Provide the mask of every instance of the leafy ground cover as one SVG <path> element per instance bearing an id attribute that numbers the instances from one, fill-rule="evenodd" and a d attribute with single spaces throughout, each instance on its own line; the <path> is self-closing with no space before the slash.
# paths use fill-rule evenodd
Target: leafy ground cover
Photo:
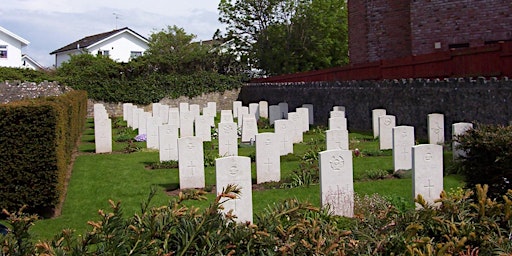
<path id="1" fill-rule="evenodd" d="M 125 216 L 131 216 L 141 210 L 141 204 L 146 198 L 151 188 L 156 188 L 156 194 L 151 202 L 152 206 L 167 205 L 170 200 L 175 197 L 179 184 L 177 168 L 150 168 L 159 162 L 158 151 L 146 150 L 144 142 L 133 142 L 136 132 L 126 127 L 126 123 L 118 120 L 114 121 L 114 133 L 113 154 L 94 154 L 94 132 L 92 119 L 88 119 L 69 184 L 67 197 L 59 217 L 37 221 L 31 229 L 31 234 L 35 240 L 50 239 L 64 229 L 74 229 L 78 234 L 90 229 L 86 221 L 98 219 L 98 210 L 110 208 L 109 200 L 121 202 Z M 278 184 L 267 184 L 255 187 L 253 192 L 254 214 L 261 214 L 271 205 L 276 205 L 287 199 L 296 199 L 302 202 L 308 202 L 315 206 L 320 206 L 319 184 L 313 180 L 309 182 L 305 180 L 307 176 L 302 172 L 314 171 L 318 151 L 325 150 L 324 128 L 316 127 L 304 135 L 304 142 L 294 145 L 294 154 L 281 157 L 281 174 L 282 182 Z M 371 195 L 377 193 L 390 201 L 399 209 L 413 209 L 412 183 L 410 172 L 404 172 L 399 177 L 392 175 L 392 154 L 390 150 L 382 151 L 378 150 L 378 143 L 369 132 L 350 132 L 350 148 L 359 150 L 362 154 L 354 157 L 354 168 L 355 192 L 360 195 Z M 217 155 L 217 140 L 204 143 L 206 163 L 210 163 Z M 463 185 L 461 177 L 454 175 L 446 175 L 444 181 L 445 190 L 451 190 Z M 215 166 L 206 164 L 206 191 L 211 192 L 215 183 Z M 207 201 L 185 201 L 185 205 L 207 208 L 215 198 L 215 193 L 207 193 Z M 255 147 L 248 145 L 240 145 L 239 155 L 255 157 Z M 451 153 L 447 151 L 444 158 L 444 162 L 447 169 L 451 164 Z M 255 165 L 253 162 L 252 171 L 253 184 L 256 180 Z M 294 187 L 294 181 L 300 181 L 305 185 Z M 259 132 L 272 131 L 272 129 L 263 129 Z"/>

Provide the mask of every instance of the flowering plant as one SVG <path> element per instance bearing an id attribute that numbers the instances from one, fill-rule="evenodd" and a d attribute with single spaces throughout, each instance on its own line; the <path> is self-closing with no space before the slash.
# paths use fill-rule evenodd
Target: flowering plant
<path id="1" fill-rule="evenodd" d="M 134 137 L 135 141 L 139 142 L 143 142 L 147 140 L 147 138 L 146 134 L 140 134 Z"/>

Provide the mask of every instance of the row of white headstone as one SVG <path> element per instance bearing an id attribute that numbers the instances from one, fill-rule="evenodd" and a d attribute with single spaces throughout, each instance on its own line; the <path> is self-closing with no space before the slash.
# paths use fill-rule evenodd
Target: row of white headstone
<path id="1" fill-rule="evenodd" d="M 100 104 L 95 104 L 93 109 L 94 113 L 94 123 L 95 145 L 95 153 L 107 153 L 112 152 L 112 121 L 109 117 L 104 105 Z"/>

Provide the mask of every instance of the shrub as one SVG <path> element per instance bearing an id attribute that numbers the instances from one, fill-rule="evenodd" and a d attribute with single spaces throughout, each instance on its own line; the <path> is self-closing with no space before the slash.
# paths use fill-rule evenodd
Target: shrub
<path id="1" fill-rule="evenodd" d="M 497 196 L 506 193 L 508 189 L 512 189 L 512 155 L 512 126 L 488 125 L 478 125 L 477 128 L 469 130 L 464 134 L 456 137 L 455 141 L 460 143 L 458 147 L 466 152 L 466 156 L 456 163 L 460 172 L 465 178 L 467 187 L 473 187 L 477 184 L 489 184 L 489 192 L 491 196 Z"/>

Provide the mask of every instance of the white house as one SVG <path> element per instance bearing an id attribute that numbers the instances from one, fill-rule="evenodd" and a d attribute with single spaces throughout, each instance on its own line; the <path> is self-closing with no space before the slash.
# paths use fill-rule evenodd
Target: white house
<path id="1" fill-rule="evenodd" d="M 142 55 L 148 48 L 148 40 L 144 37 L 129 28 L 123 28 L 99 34 L 88 36 L 81 39 L 56 50 L 50 53 L 51 55 L 55 55 L 55 66 L 58 67 L 64 62 L 69 60 L 71 55 L 77 54 L 88 53 L 95 55 L 105 55 L 118 62 L 127 62 L 131 59 Z"/>
<path id="2" fill-rule="evenodd" d="M 22 48 L 28 45 L 29 41 L 19 36 L 0 26 L 0 67 L 15 67 L 17 68 L 22 67 Z"/>
<path id="3" fill-rule="evenodd" d="M 26 54 L 22 54 L 22 63 L 21 67 L 29 69 L 37 70 L 41 70 L 45 69 L 43 66 L 28 55 Z"/>

